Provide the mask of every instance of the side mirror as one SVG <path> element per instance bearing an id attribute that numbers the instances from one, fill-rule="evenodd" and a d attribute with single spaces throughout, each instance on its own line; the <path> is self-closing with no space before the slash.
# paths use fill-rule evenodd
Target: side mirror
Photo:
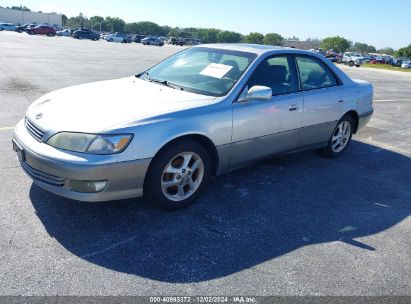
<path id="1" fill-rule="evenodd" d="M 270 100 L 272 97 L 272 89 L 268 87 L 264 86 L 253 86 L 253 87 L 249 89 L 247 93 L 240 97 L 238 101 L 243 102 L 249 101 L 252 100 Z"/>

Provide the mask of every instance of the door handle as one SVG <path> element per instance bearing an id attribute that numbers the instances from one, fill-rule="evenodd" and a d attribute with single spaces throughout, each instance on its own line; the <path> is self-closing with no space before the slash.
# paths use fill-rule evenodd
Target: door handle
<path id="1" fill-rule="evenodd" d="M 292 104 L 294 105 L 290 105 L 289 110 L 290 111 L 294 111 L 298 110 L 299 107 L 298 104 Z"/>
<path id="2" fill-rule="evenodd" d="M 345 100 L 342 99 L 338 100 L 338 103 L 343 103 L 344 101 Z"/>

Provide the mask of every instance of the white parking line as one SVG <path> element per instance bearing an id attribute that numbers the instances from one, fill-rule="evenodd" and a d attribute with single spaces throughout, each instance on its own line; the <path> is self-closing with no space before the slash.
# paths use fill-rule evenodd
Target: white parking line
<path id="1" fill-rule="evenodd" d="M 0 127 L 0 131 L 2 131 L 14 129 L 14 127 Z"/>
<path id="2" fill-rule="evenodd" d="M 401 101 L 411 101 L 411 99 L 381 99 L 379 100 L 377 99 L 372 101 L 377 102 L 386 102 Z"/>

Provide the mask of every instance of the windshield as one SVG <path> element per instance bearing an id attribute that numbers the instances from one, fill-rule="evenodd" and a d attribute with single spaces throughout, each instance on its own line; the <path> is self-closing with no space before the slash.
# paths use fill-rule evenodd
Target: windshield
<path id="1" fill-rule="evenodd" d="M 169 58 L 138 76 L 142 79 L 167 85 L 176 89 L 184 90 L 189 92 L 211 96 L 223 96 L 227 94 L 257 56 L 256 54 L 229 50 L 206 48 L 189 48 Z"/>

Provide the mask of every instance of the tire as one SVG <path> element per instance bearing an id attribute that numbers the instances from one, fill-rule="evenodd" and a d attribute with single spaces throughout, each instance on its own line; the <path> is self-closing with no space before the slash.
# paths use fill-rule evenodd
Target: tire
<path id="1" fill-rule="evenodd" d="M 150 42 L 147 42 L 146 45 L 150 45 Z"/>
<path id="2" fill-rule="evenodd" d="M 55 35 L 51 32 L 50 32 L 48 33 L 47 34 L 48 37 L 52 37 Z"/>
<path id="3" fill-rule="evenodd" d="M 356 65 L 357 68 L 361 67 L 359 66 L 361 65 Z"/>
<path id="4" fill-rule="evenodd" d="M 82 40 L 83 37 L 82 36 L 78 36 L 77 39 Z"/>
<path id="5" fill-rule="evenodd" d="M 112 42 L 113 42 L 113 38 L 111 38 L 107 41 Z"/>
<path id="6" fill-rule="evenodd" d="M 349 61 L 348 63 L 349 67 L 353 67 L 354 66 L 354 62 L 353 61 Z"/>
<path id="7" fill-rule="evenodd" d="M 29 31 L 29 33 L 28 31 L 29 35 L 35 35 L 34 31 Z"/>
<path id="8" fill-rule="evenodd" d="M 341 118 L 330 137 L 329 141 L 326 147 L 320 150 L 323 155 L 329 158 L 337 157 L 343 153 L 350 145 L 355 126 L 355 122 L 351 115 L 346 115 Z M 343 132 L 345 128 L 346 132 Z M 337 144 L 339 140 L 340 144 Z"/>
<path id="9" fill-rule="evenodd" d="M 211 158 L 206 148 L 198 142 L 190 139 L 186 139 L 171 144 L 159 152 L 152 161 L 148 171 L 144 186 L 144 197 L 153 202 L 162 208 L 169 210 L 177 210 L 188 206 L 196 201 L 208 183 L 211 175 Z M 166 173 L 166 168 L 170 168 L 171 173 Z M 192 169 L 197 163 L 197 168 Z"/>

